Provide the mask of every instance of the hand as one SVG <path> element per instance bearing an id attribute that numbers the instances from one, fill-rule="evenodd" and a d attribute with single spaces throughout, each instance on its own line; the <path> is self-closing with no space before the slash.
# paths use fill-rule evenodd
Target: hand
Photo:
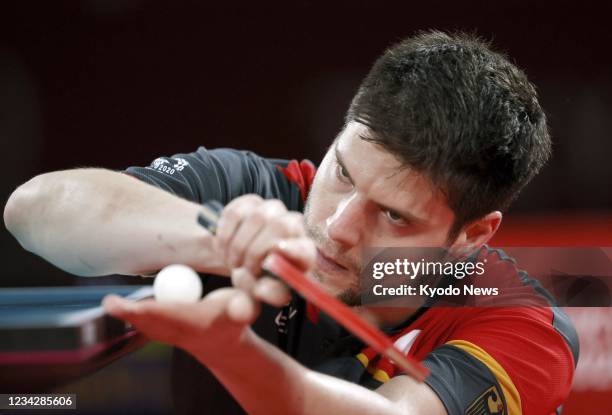
<path id="1" fill-rule="evenodd" d="M 265 200 L 257 195 L 246 195 L 235 199 L 226 206 L 218 223 L 215 242 L 217 250 L 224 256 L 226 264 L 231 271 L 233 285 L 251 294 L 257 299 L 278 307 L 289 301 L 290 295 L 286 286 L 277 280 L 266 277 L 258 278 L 262 269 L 262 263 L 269 253 L 277 252 L 288 258 L 302 271 L 307 272 L 315 265 L 316 249 L 313 241 L 307 237 L 302 213 L 288 211 L 280 200 Z"/>
<path id="2" fill-rule="evenodd" d="M 291 298 L 288 289 L 281 281 L 268 277 L 258 278 L 263 260 L 270 252 L 274 251 L 284 255 L 304 271 L 310 270 L 314 263 L 316 252 L 314 244 L 306 235 L 301 214 L 287 211 L 282 203 L 274 200 L 266 201 L 255 195 L 248 195 L 236 199 L 225 208 L 218 224 L 216 241 L 218 252 L 222 252 L 232 270 L 232 281 L 235 287 L 218 289 L 210 293 L 195 304 L 160 303 L 153 300 L 133 301 L 116 296 L 107 296 L 102 303 L 109 314 L 130 323 L 147 337 L 182 348 L 198 357 L 203 363 L 208 364 L 207 359 L 218 359 L 220 355 L 229 357 L 240 354 L 242 342 L 249 338 L 250 325 L 260 313 L 259 300 L 278 307 L 286 304 Z"/>
<path id="3" fill-rule="evenodd" d="M 240 355 L 240 347 L 250 331 L 249 325 L 254 321 L 259 313 L 259 303 L 241 289 L 231 288 L 221 288 L 210 293 L 197 303 L 161 303 L 151 299 L 134 301 L 113 295 L 104 298 L 103 306 L 110 315 L 130 323 L 139 331 L 150 339 L 177 346 L 193 354 L 206 364 L 212 359 L 218 359 L 222 356 L 229 358 Z"/>

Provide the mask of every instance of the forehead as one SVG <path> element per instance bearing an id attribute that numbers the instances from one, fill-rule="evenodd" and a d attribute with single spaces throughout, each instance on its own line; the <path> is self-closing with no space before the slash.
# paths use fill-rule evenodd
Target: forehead
<path id="1" fill-rule="evenodd" d="M 406 211 L 415 216 L 428 220 L 447 219 L 452 213 L 442 192 L 440 192 L 426 176 L 402 164 L 394 155 L 377 144 L 368 141 L 363 139 L 371 137 L 372 131 L 364 125 L 356 122 L 350 122 L 341 133 L 332 148 L 332 152 L 337 152 L 351 177 L 356 190 L 363 193 L 369 200 L 400 212 Z"/>
<path id="2" fill-rule="evenodd" d="M 377 144 L 367 141 L 367 138 L 372 138 L 372 133 L 370 129 L 364 125 L 356 122 L 351 122 L 345 128 L 339 136 L 335 144 L 335 148 L 342 157 L 345 164 L 349 164 L 359 163 L 363 174 L 363 179 L 369 182 L 374 181 L 379 185 L 388 180 L 399 179 L 397 176 L 404 176 L 415 175 L 410 169 L 402 168 L 401 162 L 395 158 L 392 154 Z"/>

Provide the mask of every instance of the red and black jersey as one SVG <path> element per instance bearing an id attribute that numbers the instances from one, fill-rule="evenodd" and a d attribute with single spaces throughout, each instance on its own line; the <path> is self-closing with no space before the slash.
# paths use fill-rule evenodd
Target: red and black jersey
<path id="1" fill-rule="evenodd" d="M 483 247 L 479 255 L 504 268 L 506 273 L 546 301 L 546 306 L 518 307 L 423 307 L 401 325 L 386 329 L 400 350 L 424 362 L 431 372 L 426 382 L 442 400 L 449 414 L 558 414 L 569 392 L 578 354 L 577 336 L 567 316 L 550 302 L 547 295 L 501 251 Z M 146 167 L 129 167 L 126 173 L 179 196 L 198 203 L 214 199 L 226 204 L 240 195 L 255 193 L 267 199 L 281 199 L 290 210 L 302 211 L 316 170 L 313 163 L 262 158 L 251 152 L 227 149 L 207 150 L 201 146 L 196 152 L 158 158 Z M 390 361 L 378 355 L 325 315 L 295 296 L 294 301 L 281 312 L 266 306 L 253 328 L 259 335 L 280 346 L 308 367 L 373 389 L 400 373 Z M 178 351 L 174 361 L 173 380 L 177 412 L 194 413 L 205 406 L 215 413 L 243 413 L 241 408 L 208 371 L 189 356 Z M 229 284 L 229 280 L 212 278 L 207 281 L 207 291 Z"/>
<path id="2" fill-rule="evenodd" d="M 574 370 L 578 357 L 578 343 L 576 334 L 568 318 L 560 309 L 553 306 L 507 307 L 439 307 L 432 304 L 420 309 L 403 324 L 386 330 L 398 349 L 423 362 L 431 371 L 425 382 L 438 394 L 449 414 L 558 414 L 570 391 Z M 335 349 L 323 359 L 308 362 L 311 366 L 330 375 L 341 373 L 343 378 L 373 389 L 402 373 L 392 362 L 354 339 L 323 314 L 311 310 L 302 331 L 311 331 L 308 336 L 315 336 L 316 331 L 326 333 L 317 339 L 318 343 Z M 509 269 L 515 269 L 515 277 L 523 284 L 530 287 L 530 280 L 516 269 L 516 264 L 501 251 L 483 247 L 479 255 L 487 257 L 489 263 L 501 263 Z M 328 326 L 324 329 L 309 326 Z"/>

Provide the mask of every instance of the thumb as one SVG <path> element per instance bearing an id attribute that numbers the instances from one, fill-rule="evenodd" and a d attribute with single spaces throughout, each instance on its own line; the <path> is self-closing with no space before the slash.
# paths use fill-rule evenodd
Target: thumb
<path id="1" fill-rule="evenodd" d="M 102 305 L 108 314 L 115 317 L 120 318 L 124 318 L 136 312 L 137 306 L 135 302 L 130 300 L 127 300 L 119 296 L 110 294 L 104 297 L 102 303 Z"/>

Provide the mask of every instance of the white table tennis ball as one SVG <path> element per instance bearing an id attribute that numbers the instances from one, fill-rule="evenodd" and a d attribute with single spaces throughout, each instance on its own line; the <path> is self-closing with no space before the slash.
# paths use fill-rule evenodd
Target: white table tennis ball
<path id="1" fill-rule="evenodd" d="M 165 267 L 156 275 L 153 286 L 155 299 L 160 302 L 194 303 L 200 300 L 202 293 L 202 284 L 198 275 L 193 269 L 188 266 L 180 264 L 174 264 Z"/>

